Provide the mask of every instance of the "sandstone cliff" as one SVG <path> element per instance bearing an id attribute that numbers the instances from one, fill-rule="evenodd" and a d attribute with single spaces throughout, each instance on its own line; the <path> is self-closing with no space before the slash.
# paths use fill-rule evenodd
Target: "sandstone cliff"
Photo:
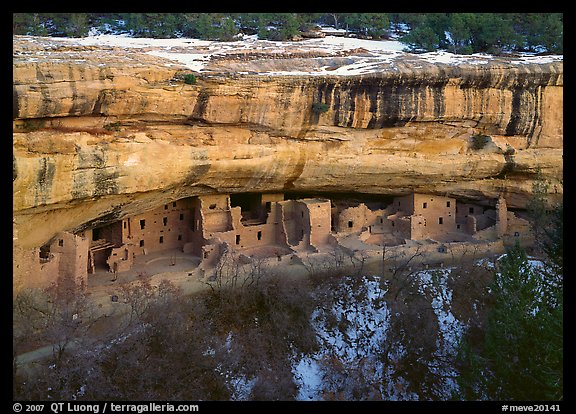
<path id="1" fill-rule="evenodd" d="M 140 49 L 129 51 L 107 46 L 80 46 L 46 38 L 41 43 L 28 37 L 14 37 L 13 89 L 14 111 L 13 164 L 13 195 L 14 227 L 19 247 L 39 247 L 60 230 L 76 231 L 147 210 L 179 198 L 207 193 L 268 192 L 330 192 L 401 195 L 416 191 L 479 200 L 504 196 L 510 208 L 524 208 L 531 194 L 533 181 L 539 168 L 550 183 L 551 202 L 562 198 L 563 148 L 563 62 L 517 64 L 502 58 L 458 65 L 424 61 L 406 53 L 391 64 L 361 75 L 285 75 L 253 74 L 255 67 L 304 66 L 303 58 L 257 56 L 215 60 L 192 86 L 182 80 L 188 69 Z M 332 65 L 342 64 L 344 57 L 331 57 Z M 308 64 L 319 64 L 309 55 Z"/>

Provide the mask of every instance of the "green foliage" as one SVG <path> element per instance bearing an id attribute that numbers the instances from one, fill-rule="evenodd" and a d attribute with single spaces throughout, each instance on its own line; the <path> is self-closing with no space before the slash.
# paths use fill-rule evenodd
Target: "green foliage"
<path id="1" fill-rule="evenodd" d="M 500 54 L 516 50 L 520 51 L 527 50 L 533 51 L 542 49 L 550 53 L 563 53 L 563 18 L 561 13 L 529 14 L 497 13 L 400 13 L 391 15 L 391 21 L 405 23 L 409 25 L 412 30 L 402 41 L 407 43 L 410 48 L 415 51 L 431 51 L 440 48 L 447 49 L 455 53 L 469 54 L 478 52 Z"/>
<path id="2" fill-rule="evenodd" d="M 341 25 L 345 26 L 350 31 L 371 37 L 378 38 L 386 34 L 390 26 L 390 22 L 387 15 L 383 13 L 343 13 L 341 19 Z"/>
<path id="3" fill-rule="evenodd" d="M 333 13 L 89 13 L 13 13 L 13 33 L 46 36 L 86 36 L 90 27 L 103 27 L 106 23 L 112 30 L 127 32 L 134 36 L 164 38 L 185 36 L 203 39 L 229 41 L 236 39 L 240 33 L 258 34 L 261 39 L 278 40 L 289 40 L 316 24 L 325 24 L 347 29 L 350 33 L 377 38 L 386 37 L 391 22 L 407 24 L 412 31 L 402 40 L 414 51 L 431 51 L 439 48 L 465 54 L 481 52 L 500 54 L 511 51 L 533 51 L 563 54 L 563 13 Z"/>
<path id="4" fill-rule="evenodd" d="M 432 51 L 436 50 L 439 46 L 440 40 L 438 36 L 431 27 L 427 26 L 418 26 L 409 33 L 401 38 L 401 42 L 407 43 L 411 51 L 416 51 L 420 50 L 427 51 Z"/>
<path id="5" fill-rule="evenodd" d="M 470 27 L 470 22 L 474 17 L 472 13 L 454 13 L 451 14 L 447 23 L 448 29 L 450 33 L 452 41 L 450 47 L 453 53 L 470 54 L 473 50 L 471 44 L 472 33 Z"/>
<path id="6" fill-rule="evenodd" d="M 55 36 L 82 37 L 87 35 L 89 30 L 89 15 L 85 13 L 15 13 L 13 16 L 13 34 L 26 34 L 40 36 Z"/>
<path id="7" fill-rule="evenodd" d="M 314 102 L 312 106 L 312 111 L 317 114 L 319 114 L 324 113 L 328 111 L 330 107 L 328 104 L 321 102 Z"/>
<path id="8" fill-rule="evenodd" d="M 183 35 L 208 40 L 233 41 L 239 33 L 238 29 L 234 20 L 231 16 L 215 13 L 191 13 L 183 15 Z"/>
<path id="9" fill-rule="evenodd" d="M 509 15 L 505 14 L 483 13 L 477 13 L 476 20 L 472 22 L 472 31 L 473 37 L 471 42 L 475 52 L 484 52 L 497 54 L 507 50 L 512 50 L 521 40 L 517 33 L 515 32 Z"/>
<path id="10" fill-rule="evenodd" d="M 119 132 L 121 128 L 121 122 L 117 121 L 116 122 L 108 123 L 103 126 L 104 129 L 108 131 L 112 131 Z"/>
<path id="11" fill-rule="evenodd" d="M 475 343 L 466 338 L 462 343 L 459 356 L 459 372 L 460 398 L 469 399 L 512 400 L 560 400 L 563 395 L 563 312 L 562 275 L 543 271 L 529 265 L 525 251 L 518 244 L 508 250 L 506 256 L 500 261 L 500 268 L 491 287 L 492 303 L 483 341 Z"/>
<path id="12" fill-rule="evenodd" d="M 138 37 L 169 38 L 176 37 L 176 32 L 180 30 L 181 22 L 181 16 L 178 14 L 162 13 L 125 13 L 122 16 L 125 21 L 125 29 L 130 32 L 133 36 Z"/>
<path id="13" fill-rule="evenodd" d="M 195 75 L 193 74 L 186 74 L 184 77 L 184 83 L 189 84 L 196 84 L 197 80 Z"/>
<path id="14" fill-rule="evenodd" d="M 290 40 L 300 33 L 299 28 L 303 22 L 303 21 L 297 13 L 272 13 L 263 15 L 260 21 L 260 26 L 258 32 L 259 38 L 277 41 L 281 41 Z"/>

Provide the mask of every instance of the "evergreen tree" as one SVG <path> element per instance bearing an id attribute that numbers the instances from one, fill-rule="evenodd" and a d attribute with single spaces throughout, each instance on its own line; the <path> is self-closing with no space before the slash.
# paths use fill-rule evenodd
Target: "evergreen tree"
<path id="1" fill-rule="evenodd" d="M 390 26 L 390 22 L 387 15 L 383 13 L 346 13 L 341 16 L 340 24 L 346 27 L 349 31 L 360 33 L 365 36 L 371 36 L 369 37 L 379 38 L 386 33 Z"/>
<path id="2" fill-rule="evenodd" d="M 83 13 L 71 13 L 68 19 L 65 19 L 66 23 L 63 24 L 63 28 L 65 36 L 70 37 L 84 37 L 88 35 L 89 30 L 87 14 Z"/>
<path id="3" fill-rule="evenodd" d="M 560 400 L 563 395 L 563 313 L 562 274 L 544 272 L 530 265 L 523 249 L 518 244 L 507 251 L 507 255 L 500 261 L 500 271 L 495 274 L 495 279 L 491 287 L 493 301 L 486 328 L 483 342 L 475 344 L 465 339 L 461 346 L 458 361 L 460 393 L 459 397 L 465 399 L 512 400 Z"/>
<path id="4" fill-rule="evenodd" d="M 447 48 L 449 45 L 448 41 L 446 37 L 446 32 L 448 28 L 449 24 L 449 18 L 448 14 L 444 13 L 430 13 L 426 14 L 425 25 L 432 29 L 438 40 L 438 44 L 437 48 Z"/>
<path id="5" fill-rule="evenodd" d="M 352 32 L 376 38 L 385 37 L 391 22 L 408 24 L 411 33 L 399 40 L 406 43 L 414 51 L 445 49 L 458 53 L 484 52 L 497 54 L 514 50 L 524 50 L 553 53 L 563 53 L 563 15 L 559 13 L 406 13 L 237 13 L 229 14 L 213 13 L 14 13 L 13 18 L 13 34 L 60 36 L 87 36 L 90 27 L 111 27 L 115 30 L 125 30 L 133 36 L 166 38 L 184 36 L 215 40 L 232 40 L 240 30 L 250 34 L 258 33 L 260 38 L 274 40 L 290 40 L 302 30 L 307 30 L 314 24 L 320 23 L 332 25 L 337 28 L 346 28 Z"/>
<path id="6" fill-rule="evenodd" d="M 542 51 L 542 48 L 551 53 L 562 53 L 563 47 L 562 41 L 563 33 L 563 15 L 560 13 L 527 13 L 523 14 L 517 14 L 513 16 L 513 24 L 516 31 L 522 36 L 523 40 L 522 48 L 531 51 Z"/>
<path id="7" fill-rule="evenodd" d="M 472 44 L 474 52 L 484 52 L 488 53 L 499 54 L 507 50 L 511 50 L 517 47 L 521 42 L 520 36 L 514 31 L 511 19 L 511 15 L 506 14 L 484 13 L 479 13 L 475 15 L 475 20 L 470 22 L 472 26 Z"/>
<path id="8" fill-rule="evenodd" d="M 47 20 L 47 15 L 42 13 L 15 13 L 13 16 L 13 34 L 20 35 L 47 36 L 50 34 L 48 30 Z"/>
<path id="9" fill-rule="evenodd" d="M 543 46 L 548 52 L 561 54 L 563 51 L 563 18 L 561 13 L 552 13 L 548 14 L 544 14 L 538 21 L 538 23 L 535 28 L 530 32 L 537 34 L 533 36 L 533 43 L 538 46 Z"/>
<path id="10" fill-rule="evenodd" d="M 451 48 L 454 53 L 468 54 L 472 53 L 472 48 L 470 43 L 471 39 L 470 23 L 474 18 L 471 13 L 453 13 L 449 16 L 448 25 L 448 29 L 451 39 Z"/>
<path id="11" fill-rule="evenodd" d="M 409 49 L 412 51 L 417 51 L 421 50 L 428 51 L 433 51 L 437 49 L 439 45 L 440 41 L 438 36 L 431 27 L 425 25 L 421 25 L 410 31 L 407 35 L 403 36 L 400 40 L 408 45 Z"/>
<path id="12" fill-rule="evenodd" d="M 275 13 L 271 14 L 263 15 L 258 33 L 259 38 L 262 38 L 270 40 L 282 41 L 291 39 L 299 33 L 299 29 L 301 22 L 297 14 L 295 13 Z"/>

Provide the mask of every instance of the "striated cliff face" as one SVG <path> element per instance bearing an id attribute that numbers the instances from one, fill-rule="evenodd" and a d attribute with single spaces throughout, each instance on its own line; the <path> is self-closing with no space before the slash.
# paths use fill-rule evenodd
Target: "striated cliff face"
<path id="1" fill-rule="evenodd" d="M 504 59 L 488 59 L 482 63 L 449 64 L 425 61 L 407 53 L 369 73 L 349 76 L 253 73 L 258 66 L 287 69 L 292 63 L 300 69 L 307 61 L 286 56 L 271 59 L 264 55 L 214 59 L 193 85 L 183 83 L 183 75 L 191 70 L 141 49 L 125 50 L 107 46 L 84 46 L 51 39 L 14 37 L 13 124 L 13 202 L 15 241 L 23 248 L 39 247 L 61 230 L 75 231 L 120 219 L 184 197 L 209 193 L 268 192 L 332 192 L 400 195 L 415 191 L 480 201 L 503 194 L 510 208 L 525 208 L 538 169 L 550 183 L 550 201 L 562 198 L 563 148 L 563 62 L 520 63 Z M 344 63 L 343 57 L 322 57 L 336 67 Z M 310 66 L 318 64 L 313 55 L 307 56 Z"/>

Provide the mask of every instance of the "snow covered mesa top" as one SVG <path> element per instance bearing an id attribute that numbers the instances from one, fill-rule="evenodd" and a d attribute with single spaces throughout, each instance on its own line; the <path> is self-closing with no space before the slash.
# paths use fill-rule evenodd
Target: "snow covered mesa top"
<path id="1" fill-rule="evenodd" d="M 414 70 L 430 64 L 461 65 L 485 65 L 489 64 L 510 65 L 538 64 L 564 61 L 562 55 L 533 56 L 529 55 L 503 58 L 485 54 L 459 55 L 442 51 L 414 54 L 404 52 L 405 47 L 401 42 L 392 40 L 370 40 L 330 36 L 316 39 L 309 39 L 297 42 L 258 40 L 256 36 L 245 36 L 242 41 L 224 42 L 184 38 L 168 39 L 136 38 L 119 35 L 99 35 L 82 38 L 46 38 L 26 36 L 15 36 L 15 38 L 35 43 L 40 47 L 47 47 L 45 57 L 65 46 L 79 50 L 82 46 L 86 46 L 85 50 L 121 48 L 128 51 L 139 51 L 166 59 L 165 64 L 169 66 L 182 66 L 194 71 L 203 72 L 221 72 L 242 74 L 293 75 L 358 75 L 387 70 L 394 70 L 403 65 L 410 64 Z M 14 50 L 18 59 L 25 57 Z"/>

